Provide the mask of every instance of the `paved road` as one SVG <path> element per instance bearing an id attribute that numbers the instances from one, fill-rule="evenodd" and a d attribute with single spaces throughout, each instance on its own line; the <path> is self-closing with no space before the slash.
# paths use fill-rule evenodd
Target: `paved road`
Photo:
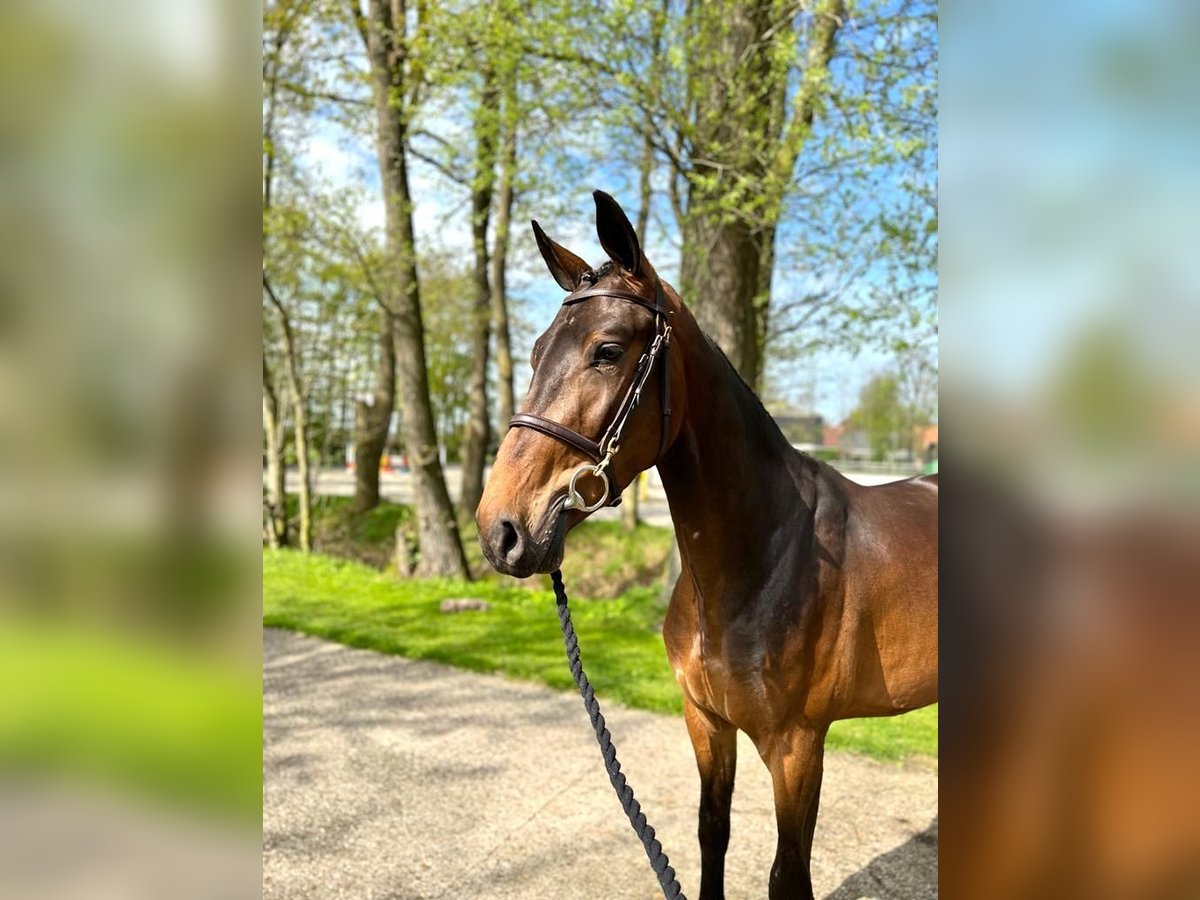
<path id="1" fill-rule="evenodd" d="M 264 898 L 436 898 L 646 900 L 661 896 L 640 846 L 612 793 L 578 696 L 510 680 L 359 650 L 287 632 L 268 630 L 264 632 Z M 882 764 L 848 754 L 829 754 L 814 853 L 816 895 L 836 900 L 937 897 L 937 775 L 932 763 Z M 695 837 L 697 778 L 683 720 L 608 705 L 606 712 L 626 772 L 679 873 L 684 890 L 697 896 L 699 863 Z M 769 780 L 750 743 L 742 741 L 726 883 L 729 898 L 763 898 L 775 841 Z"/>
<path id="2" fill-rule="evenodd" d="M 652 526 L 669 527 L 671 522 L 668 506 L 655 472 L 651 472 L 648 495 L 639 508 L 640 518 Z M 321 469 L 315 473 L 314 489 L 316 494 L 324 496 L 354 496 L 354 475 L 343 469 Z M 380 491 L 384 499 L 400 503 L 412 502 L 411 479 L 407 472 L 381 472 Z M 846 472 L 847 477 L 861 484 L 873 485 L 898 480 L 906 476 Z M 461 484 L 461 466 L 446 466 L 445 473 L 448 489 L 453 499 L 458 497 Z M 620 518 L 620 509 L 606 508 L 593 513 L 592 518 L 602 520 Z M 299 487 L 299 476 L 295 470 L 286 472 L 288 492 L 296 492 Z"/>

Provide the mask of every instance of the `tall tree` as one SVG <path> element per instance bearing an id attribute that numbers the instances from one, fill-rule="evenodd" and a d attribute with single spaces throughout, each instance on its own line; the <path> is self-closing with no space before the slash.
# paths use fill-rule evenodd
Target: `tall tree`
<path id="1" fill-rule="evenodd" d="M 795 186 L 795 166 L 831 84 L 830 65 L 845 16 L 844 0 L 817 0 L 810 6 L 779 0 L 715 0 L 674 6 L 669 3 L 614 10 L 602 19 L 609 40 L 564 40 L 534 52 L 585 79 L 608 78 L 597 99 L 612 112 L 612 122 L 632 121 L 673 168 L 667 185 L 682 235 L 679 290 L 746 380 L 755 386 L 760 378 L 777 231 L 788 192 Z M 666 65 L 660 64 L 655 48 L 658 34 L 669 35 Z M 596 24 L 584 21 L 578 26 L 584 34 Z M 592 46 L 603 47 L 603 55 L 589 51 Z M 581 48 L 561 49 L 563 43 Z"/>
<path id="2" fill-rule="evenodd" d="M 507 269 L 511 224 L 518 164 L 518 132 L 520 117 L 518 79 L 518 67 L 511 58 L 498 65 L 497 76 L 502 85 L 499 169 L 496 197 L 494 241 L 492 256 L 492 328 L 495 338 L 495 349 L 498 389 L 498 424 L 504 430 L 515 411 L 513 377 L 513 358 L 507 294 Z"/>
<path id="3" fill-rule="evenodd" d="M 395 316 L 396 310 L 391 298 L 383 293 L 388 288 L 400 289 L 394 285 L 378 285 L 378 315 L 379 331 L 377 369 L 374 387 L 370 394 L 356 398 L 354 427 L 355 465 L 355 490 L 353 508 L 362 513 L 380 504 L 380 469 L 396 404 L 396 357 L 398 340 Z M 370 30 L 362 16 L 359 0 L 347 0 L 352 18 L 371 58 Z M 383 156 L 385 149 L 382 136 L 376 139 L 382 172 L 386 168 Z M 389 226 L 387 230 L 389 251 L 395 238 L 390 224 L 391 212 L 389 203 Z M 381 136 L 385 126 L 381 118 L 377 125 Z M 385 202 L 387 195 L 387 179 L 384 178 Z M 381 77 L 379 73 L 372 72 L 376 82 Z M 377 95 L 377 117 L 381 115 L 378 109 L 379 100 Z M 390 273 L 380 275 L 385 281 Z"/>
<path id="4" fill-rule="evenodd" d="M 845 13 L 844 0 L 817 0 L 807 21 L 807 43 L 802 74 L 787 111 L 786 97 L 796 35 L 788 26 L 787 5 L 770 0 L 696 4 L 688 24 L 687 83 L 691 121 L 684 126 L 692 149 L 686 170 L 687 196 L 683 230 L 681 292 L 693 303 L 700 323 L 714 336 L 748 383 L 757 385 L 762 369 L 762 340 L 774 254 L 774 242 L 784 197 L 792 182 L 795 165 L 829 84 L 829 66 Z"/>
<path id="5" fill-rule="evenodd" d="M 355 399 L 354 439 L 355 457 L 355 488 L 353 508 L 360 513 L 377 507 L 380 502 L 380 469 L 395 406 L 395 339 L 392 310 L 385 306 L 378 311 L 379 329 L 379 349 L 377 373 L 373 392 Z"/>
<path id="6" fill-rule="evenodd" d="M 639 168 L 639 206 L 636 225 L 636 231 L 644 247 L 647 241 L 652 194 L 651 185 L 655 157 L 653 144 L 648 137 L 644 137 Z M 639 476 L 625 490 L 622 495 L 622 524 L 626 531 L 635 531 L 639 518 Z"/>
<path id="7" fill-rule="evenodd" d="M 440 49 L 425 70 L 434 99 L 452 99 L 455 107 L 465 112 L 465 122 L 445 113 L 428 125 L 440 134 L 426 128 L 414 129 L 412 154 L 468 194 L 474 273 L 470 293 L 475 301 L 468 317 L 472 323 L 470 401 L 462 438 L 462 488 L 459 500 L 460 517 L 470 519 L 482 495 L 486 454 L 492 439 L 490 391 L 491 337 L 495 331 L 501 420 L 506 424 L 512 413 L 512 358 L 506 278 L 509 235 L 517 170 L 517 127 L 521 112 L 518 88 L 522 58 L 520 42 L 514 38 L 522 29 L 526 11 L 517 0 L 492 0 L 452 11 L 443 7 L 429 18 L 429 42 Z M 489 248 L 489 226 L 495 222 L 494 244 Z"/>
<path id="8" fill-rule="evenodd" d="M 306 552 L 312 551 L 312 483 L 310 467 L 310 447 L 305 392 L 300 375 L 298 339 L 289 310 L 281 301 L 273 289 L 264 270 L 263 285 L 266 295 L 279 318 L 285 371 L 292 405 L 294 446 L 298 469 L 299 483 L 298 497 L 299 513 L 298 537 L 300 549 Z"/>
<path id="9" fill-rule="evenodd" d="M 844 0 L 715 0 L 707 3 L 622 5 L 586 19 L 553 42 L 531 43 L 528 49 L 561 75 L 592 85 L 596 104 L 607 111 L 605 122 L 626 140 L 630 127 L 641 129 L 671 166 L 667 189 L 683 241 L 678 288 L 750 384 L 761 384 L 767 338 L 811 323 L 836 336 L 843 347 L 878 341 L 886 330 L 875 323 L 907 322 L 909 310 L 879 286 L 925 251 L 918 245 L 929 243 L 928 216 L 911 198 L 927 196 L 936 121 L 936 7 L 927 0 L 858 0 L 852 11 Z M 664 27 L 666 65 L 655 65 L 654 33 Z M 785 296 L 775 297 L 781 266 L 791 267 Z M 779 329 L 772 324 L 781 299 L 790 308 Z M 923 316 L 929 309 L 929 280 L 921 285 Z"/>
<path id="10" fill-rule="evenodd" d="M 263 367 L 263 395 L 264 443 L 267 471 L 264 518 L 264 530 L 268 545 L 274 548 L 285 546 L 288 542 L 287 526 L 285 469 L 283 463 L 283 447 L 284 439 L 279 398 L 264 348 Z"/>
<path id="11" fill-rule="evenodd" d="M 397 376 L 405 442 L 411 472 L 420 558 L 416 572 L 422 575 L 470 576 L 442 470 L 429 396 L 407 156 L 409 119 L 421 93 L 421 54 L 413 50 L 424 23 L 424 5 L 419 5 L 411 18 L 405 0 L 369 0 L 365 14 L 356 0 L 347 0 L 366 47 L 374 96 L 377 127 L 376 145 L 384 199 L 387 260 L 385 280 L 395 332 Z"/>
<path id="12" fill-rule="evenodd" d="M 264 6 L 263 41 L 263 81 L 264 101 L 262 138 L 263 164 L 262 198 L 264 221 L 271 208 L 277 157 L 276 124 L 285 48 L 295 28 L 296 13 L 289 3 Z M 276 547 L 286 545 L 288 540 L 285 472 L 283 456 L 284 439 L 279 399 L 269 353 L 264 346 L 263 357 L 263 407 L 264 447 L 268 480 L 265 496 L 264 525 L 269 546 Z"/>
<path id="13" fill-rule="evenodd" d="M 485 44 L 477 49 L 480 56 L 480 83 L 474 113 L 475 162 L 471 188 L 471 225 L 474 261 L 472 318 L 473 335 L 470 402 L 464 435 L 461 490 L 459 504 L 460 514 L 465 521 L 472 518 L 483 494 L 483 474 L 490 433 L 490 410 L 487 387 L 488 383 L 489 353 L 493 297 L 490 285 L 488 231 L 496 174 L 497 110 L 499 95 L 492 61 L 488 57 L 490 48 Z"/>

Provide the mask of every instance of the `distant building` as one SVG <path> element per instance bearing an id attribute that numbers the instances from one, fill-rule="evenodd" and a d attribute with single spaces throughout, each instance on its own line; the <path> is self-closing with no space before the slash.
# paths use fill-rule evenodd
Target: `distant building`
<path id="1" fill-rule="evenodd" d="M 930 447 L 936 447 L 938 443 L 938 424 L 924 426 L 917 426 L 914 430 L 914 441 L 913 445 L 917 455 L 922 455 L 928 452 Z"/>
<path id="2" fill-rule="evenodd" d="M 827 448 L 838 448 L 841 437 L 845 429 L 845 425 L 825 425 L 822 429 L 822 433 L 820 445 Z"/>

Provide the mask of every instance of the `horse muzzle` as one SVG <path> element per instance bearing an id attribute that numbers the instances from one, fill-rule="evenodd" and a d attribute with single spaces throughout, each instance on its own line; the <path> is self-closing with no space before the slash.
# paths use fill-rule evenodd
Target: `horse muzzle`
<path id="1" fill-rule="evenodd" d="M 518 517 L 505 514 L 496 515 L 491 524 L 479 529 L 479 541 L 485 557 L 496 570 L 504 574 L 520 578 L 528 577 L 536 573 L 549 573 L 560 566 L 564 554 L 568 517 L 561 498 L 553 504 L 540 528 L 534 533 Z"/>

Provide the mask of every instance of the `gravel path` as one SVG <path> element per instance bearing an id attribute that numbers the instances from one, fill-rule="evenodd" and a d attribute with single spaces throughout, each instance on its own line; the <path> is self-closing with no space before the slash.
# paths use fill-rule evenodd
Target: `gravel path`
<path id="1" fill-rule="evenodd" d="M 365 651 L 278 630 L 264 631 L 264 898 L 288 898 L 579 898 L 585 900 L 661 897 L 640 845 L 620 811 L 578 696 L 508 679 Z M 817 895 L 840 900 L 937 897 L 937 772 L 932 762 L 890 765 L 843 753 L 828 754 L 812 869 Z M 691 897 L 698 893 L 699 853 L 695 837 L 698 779 L 682 719 L 608 705 L 604 709 L 625 771 Z M 729 899 L 764 897 L 775 841 L 770 781 L 752 745 L 742 737 L 726 882 Z"/>

